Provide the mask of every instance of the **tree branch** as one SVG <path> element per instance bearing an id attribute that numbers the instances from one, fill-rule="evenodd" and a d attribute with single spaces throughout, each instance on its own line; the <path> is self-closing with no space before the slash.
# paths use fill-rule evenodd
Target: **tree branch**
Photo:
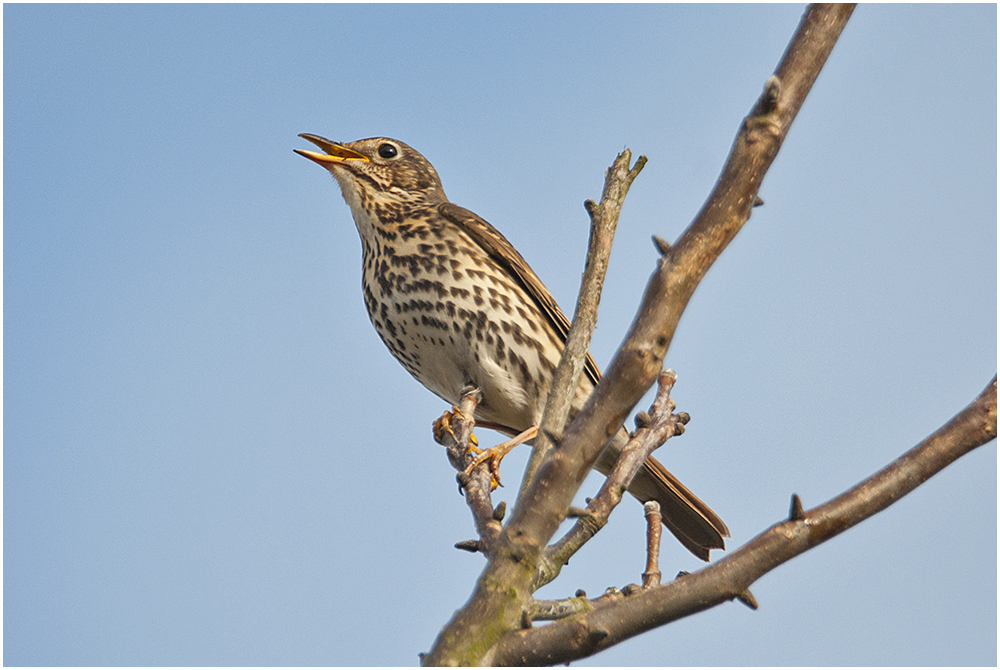
<path id="1" fill-rule="evenodd" d="M 811 5 L 778 68 L 738 134 L 726 166 L 710 198 L 694 222 L 662 259 L 650 282 L 632 329 L 594 393 L 564 434 L 560 448 L 551 450 L 512 512 L 510 521 L 491 549 L 489 561 L 470 600 L 443 629 L 423 663 L 429 665 L 481 664 L 492 659 L 491 651 L 509 631 L 518 630 L 530 613 L 531 591 L 537 573 L 540 554 L 564 518 L 574 496 L 607 441 L 656 378 L 682 312 L 703 275 L 749 217 L 763 176 L 775 157 L 794 118 L 851 13 L 853 6 Z"/>
<path id="2" fill-rule="evenodd" d="M 434 425 L 435 440 L 446 447 L 449 460 L 453 467 L 459 471 L 458 480 L 472 514 L 479 539 L 474 541 L 463 541 L 456 544 L 456 548 L 487 553 L 500 533 L 503 514 L 500 507 L 494 510 L 491 500 L 493 475 L 488 464 L 481 464 L 468 477 L 463 474 L 468 461 L 471 460 L 470 443 L 474 444 L 473 430 L 475 426 L 474 411 L 482 397 L 481 390 L 474 388 L 467 388 L 457 406 L 437 420 Z"/>
<path id="3" fill-rule="evenodd" d="M 559 364 L 554 374 L 537 438 L 522 481 L 518 502 L 534 478 L 539 467 L 553 445 L 552 437 L 562 434 L 585 366 L 591 338 L 596 325 L 599 303 L 612 245 L 621 209 L 630 186 L 648 160 L 642 155 L 630 169 L 631 152 L 626 148 L 608 168 L 600 205 L 588 199 L 584 204 L 591 221 L 587 258 L 573 320 Z"/>
<path id="4" fill-rule="evenodd" d="M 761 183 L 810 87 L 850 15 L 851 7 L 816 5 L 809 8 L 777 71 L 786 75 L 792 85 L 785 85 L 776 77 L 769 78 L 764 92 L 741 126 L 726 166 L 712 194 L 692 224 L 662 259 L 648 286 L 632 328 L 597 388 L 563 437 L 563 448 L 547 463 L 549 480 L 537 482 L 537 490 L 544 500 L 515 508 L 510 524 L 521 540 L 544 545 L 561 521 L 561 516 L 610 435 L 622 424 L 629 412 L 656 379 L 680 317 L 700 280 L 750 216 Z"/>
<path id="5" fill-rule="evenodd" d="M 607 523 L 611 513 L 620 502 L 627 487 L 648 457 L 671 437 L 684 432 L 684 428 L 690 418 L 686 413 L 673 414 L 675 404 L 669 395 L 677 379 L 673 369 L 660 372 L 658 393 L 648 413 L 642 412 L 636 417 L 637 429 L 623 448 L 616 465 L 603 484 L 599 492 L 590 502 L 585 512 L 563 538 L 544 551 L 539 563 L 539 576 L 533 590 L 553 581 L 570 558 Z"/>
<path id="6" fill-rule="evenodd" d="M 494 665 L 534 665 L 564 663 L 593 654 L 645 631 L 733 599 L 740 599 L 755 608 L 756 602 L 747 590 L 752 583 L 777 566 L 835 536 L 888 507 L 948 465 L 972 450 L 995 439 L 997 434 L 997 381 L 996 376 L 979 397 L 940 429 L 888 466 L 838 497 L 805 513 L 797 496 L 793 500 L 791 518 L 773 526 L 718 563 L 691 574 L 686 574 L 661 587 L 636 591 L 628 597 L 548 625 L 507 635 L 487 660 Z"/>
<path id="7" fill-rule="evenodd" d="M 659 553 L 662 530 L 661 522 L 662 518 L 660 507 L 657 501 L 644 502 L 644 510 L 647 522 L 647 560 L 646 569 L 643 573 L 643 588 L 659 587 L 661 579 L 661 573 L 659 569 Z"/>

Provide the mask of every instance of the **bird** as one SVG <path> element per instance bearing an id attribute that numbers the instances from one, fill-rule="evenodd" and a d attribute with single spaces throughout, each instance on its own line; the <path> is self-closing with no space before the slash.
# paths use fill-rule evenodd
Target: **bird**
<path id="1" fill-rule="evenodd" d="M 418 382 L 453 406 L 470 386 L 479 389 L 483 396 L 475 411 L 475 420 L 514 436 L 539 425 L 554 372 L 564 347 L 570 323 L 546 287 L 517 250 L 496 228 L 474 213 L 447 200 L 438 172 L 425 157 L 404 142 L 382 136 L 340 143 L 307 132 L 298 135 L 321 150 L 293 150 L 328 170 L 334 177 L 351 212 L 362 242 L 362 286 L 365 306 L 372 324 L 389 351 Z M 723 520 L 653 457 L 647 458 L 627 490 L 642 502 L 659 501 L 664 524 L 690 552 L 708 562 L 710 549 L 722 549 L 729 532 Z M 572 403 L 573 413 L 581 409 L 602 376 L 590 353 Z M 594 467 L 605 475 L 610 472 L 629 436 L 624 426 L 610 439 Z"/>

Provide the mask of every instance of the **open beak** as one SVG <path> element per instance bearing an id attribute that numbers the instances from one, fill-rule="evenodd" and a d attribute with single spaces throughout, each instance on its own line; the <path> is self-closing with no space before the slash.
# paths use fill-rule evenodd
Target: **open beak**
<path id="1" fill-rule="evenodd" d="M 325 167 L 338 164 L 342 164 L 348 161 L 358 161 L 369 162 L 368 158 L 362 154 L 346 147 L 316 135 L 302 133 L 300 137 L 318 146 L 324 153 L 296 149 L 292 151 Z"/>

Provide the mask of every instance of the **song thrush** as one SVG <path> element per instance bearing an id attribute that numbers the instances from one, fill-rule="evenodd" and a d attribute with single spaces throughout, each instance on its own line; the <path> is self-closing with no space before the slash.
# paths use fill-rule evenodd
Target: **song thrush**
<path id="1" fill-rule="evenodd" d="M 472 384 L 484 394 L 475 416 L 513 435 L 540 423 L 549 385 L 563 348 L 569 322 L 545 286 L 507 239 L 481 217 L 448 201 L 436 170 L 424 157 L 405 143 L 387 138 L 371 138 L 340 145 L 317 135 L 301 134 L 323 152 L 294 150 L 332 172 L 351 211 L 362 241 L 364 302 L 375 329 L 394 356 L 419 382 L 447 402 L 457 404 L 464 388 Z M 694 554 L 707 561 L 710 549 L 723 547 L 729 531 L 719 517 L 652 457 L 647 460 L 627 490 L 641 501 L 658 500 L 664 524 Z M 588 355 L 586 370 L 575 395 L 574 410 L 582 407 L 601 377 L 594 360 Z M 611 440 L 594 468 L 607 475 L 628 437 L 623 427 Z"/>

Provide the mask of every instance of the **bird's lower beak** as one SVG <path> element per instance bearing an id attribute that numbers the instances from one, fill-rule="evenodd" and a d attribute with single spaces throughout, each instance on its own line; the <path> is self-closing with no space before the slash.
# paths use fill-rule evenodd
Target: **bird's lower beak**
<path id="1" fill-rule="evenodd" d="M 360 153 L 316 135 L 304 133 L 298 136 L 320 147 L 325 153 L 294 149 L 294 152 L 311 160 L 325 167 L 334 164 L 341 164 L 347 161 L 361 161 L 368 162 L 368 158 Z"/>

